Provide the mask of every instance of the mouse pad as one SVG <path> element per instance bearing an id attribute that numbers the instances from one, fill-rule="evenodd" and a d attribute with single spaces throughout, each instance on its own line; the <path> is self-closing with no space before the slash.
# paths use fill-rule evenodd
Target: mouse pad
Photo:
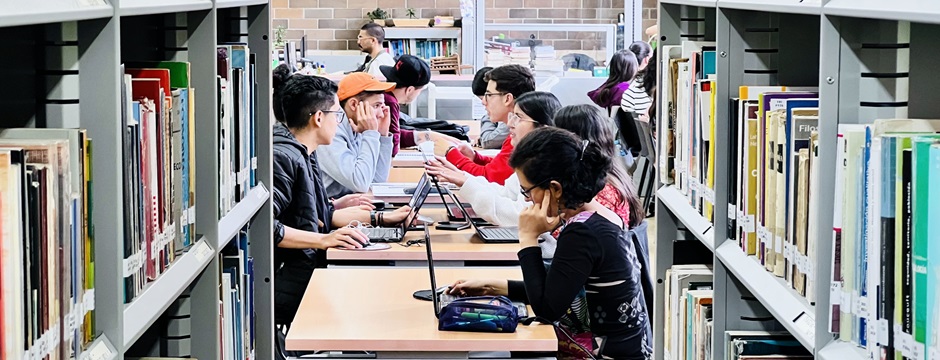
<path id="1" fill-rule="evenodd" d="M 382 250 L 386 250 L 391 248 L 390 244 L 386 243 L 370 243 L 372 244 L 366 247 L 355 249 L 344 249 L 340 248 L 341 250 L 354 251 L 369 251 Z"/>

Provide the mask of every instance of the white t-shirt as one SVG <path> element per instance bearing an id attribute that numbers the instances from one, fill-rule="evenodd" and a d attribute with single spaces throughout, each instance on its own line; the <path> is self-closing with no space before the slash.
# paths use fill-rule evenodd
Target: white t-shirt
<path id="1" fill-rule="evenodd" d="M 621 107 L 624 112 L 634 112 L 645 115 L 652 104 L 652 98 L 644 91 L 642 79 L 638 78 L 633 80 L 633 81 L 629 87 L 623 94 L 621 101 Z"/>
<path id="2" fill-rule="evenodd" d="M 395 66 L 395 61 L 391 54 L 383 51 L 371 61 L 366 65 L 365 72 L 366 72 L 383 81 L 385 78 L 380 69 L 381 66 Z"/>

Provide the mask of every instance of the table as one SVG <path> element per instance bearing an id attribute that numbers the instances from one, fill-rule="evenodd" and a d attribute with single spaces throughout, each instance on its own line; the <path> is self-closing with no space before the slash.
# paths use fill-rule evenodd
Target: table
<path id="1" fill-rule="evenodd" d="M 444 266 L 461 266 L 464 261 L 518 261 L 519 244 L 488 244 L 479 239 L 471 228 L 459 231 L 436 230 L 432 224 L 429 232 L 431 236 L 435 263 Z M 397 266 L 412 266 L 423 265 L 427 263 L 426 249 L 423 245 L 406 247 L 392 243 L 389 250 L 365 251 L 353 251 L 333 249 L 327 251 L 327 258 L 330 262 L 337 261 L 392 261 Z M 422 207 L 420 214 L 431 217 L 438 221 L 447 220 L 446 211 L 443 207 Z M 422 231 L 410 231 L 404 238 L 402 245 L 409 240 L 422 239 L 424 235 Z"/>
<path id="2" fill-rule="evenodd" d="M 412 297 L 414 291 L 431 288 L 427 268 L 369 268 L 363 269 L 329 268 L 318 269 L 312 277 L 286 340 L 286 349 L 294 350 L 376 351 L 377 357 L 418 358 L 467 358 L 471 351 L 525 351 L 536 352 L 557 351 L 557 342 L 553 328 L 547 325 L 518 326 L 516 332 L 508 334 L 496 333 L 446 332 L 438 330 L 431 302 L 417 300 Z M 521 270 L 517 268 L 441 268 L 436 270 L 438 284 L 447 284 L 461 278 L 521 279 Z"/>

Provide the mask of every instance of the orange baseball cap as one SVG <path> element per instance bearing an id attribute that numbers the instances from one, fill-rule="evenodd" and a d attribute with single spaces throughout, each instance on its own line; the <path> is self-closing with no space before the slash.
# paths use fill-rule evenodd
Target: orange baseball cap
<path id="1" fill-rule="evenodd" d="M 338 90 L 337 95 L 340 102 L 365 91 L 376 92 L 387 92 L 393 90 L 397 84 L 386 82 L 379 82 L 373 75 L 363 72 L 356 72 L 346 75 L 338 84 Z"/>

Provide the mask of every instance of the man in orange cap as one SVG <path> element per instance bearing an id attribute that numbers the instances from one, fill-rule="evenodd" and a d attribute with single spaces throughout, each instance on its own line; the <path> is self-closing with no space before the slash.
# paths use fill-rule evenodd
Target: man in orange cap
<path id="1" fill-rule="evenodd" d="M 390 112 L 385 103 L 384 93 L 394 90 L 395 84 L 377 81 L 371 74 L 358 72 L 349 74 L 339 82 L 337 95 L 345 114 L 346 121 L 342 121 L 332 143 L 316 152 L 328 196 L 336 198 L 352 193 L 363 193 L 368 191 L 372 183 L 387 181 L 391 162 L 393 143 L 389 132 L 390 120 Z"/>

